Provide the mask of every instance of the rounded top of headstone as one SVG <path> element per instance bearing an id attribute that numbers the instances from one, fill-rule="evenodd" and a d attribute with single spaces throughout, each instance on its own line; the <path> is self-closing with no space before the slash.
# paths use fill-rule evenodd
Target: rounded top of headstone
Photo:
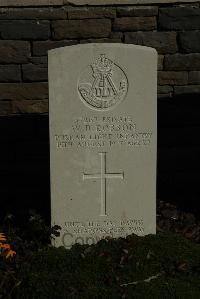
<path id="1" fill-rule="evenodd" d="M 82 50 L 89 48 L 95 50 L 95 49 L 97 50 L 103 48 L 122 48 L 127 49 L 125 48 L 136 50 L 145 51 L 149 51 L 155 53 L 156 56 L 157 54 L 157 52 L 155 48 L 145 46 L 141 45 L 130 44 L 120 43 L 87 43 L 85 44 L 81 44 L 66 46 L 52 49 L 48 51 L 48 54 L 53 55 L 59 52 L 65 51 L 66 49 L 73 52 L 75 49 L 79 50 L 84 49 Z"/>

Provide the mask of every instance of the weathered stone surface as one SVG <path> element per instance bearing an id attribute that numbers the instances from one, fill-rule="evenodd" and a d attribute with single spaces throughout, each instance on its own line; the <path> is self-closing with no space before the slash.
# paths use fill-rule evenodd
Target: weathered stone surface
<path id="1" fill-rule="evenodd" d="M 44 8 L 0 8 L 0 19 L 5 20 L 14 19 L 12 20 L 23 19 L 32 19 L 43 20 L 48 19 L 46 20 L 59 19 L 67 19 L 67 12 L 63 7 L 61 8 L 51 7 L 47 8 L 48 7 Z"/>
<path id="2" fill-rule="evenodd" d="M 54 38 L 60 40 L 60 39 L 69 38 L 90 38 L 95 37 L 93 38 L 104 37 L 108 37 L 111 31 L 111 20 L 107 19 L 86 19 L 84 20 L 75 20 L 57 21 L 53 21 L 53 25 Z"/>
<path id="3" fill-rule="evenodd" d="M 200 29 L 200 8 L 179 6 L 180 7 L 171 7 L 161 8 L 159 11 L 159 27 L 163 29 L 176 30 L 182 30 L 187 29 L 185 30 L 196 29 Z"/>
<path id="4" fill-rule="evenodd" d="M 118 31 L 131 31 L 148 30 L 152 30 L 156 29 L 156 18 L 154 17 L 123 17 L 119 18 L 116 18 L 114 21 L 113 26 L 113 30 Z"/>
<path id="5" fill-rule="evenodd" d="M 122 41 L 117 39 L 112 39 L 112 40 L 108 38 L 101 38 L 99 39 L 88 39 L 84 40 L 86 39 L 80 41 L 80 44 L 95 43 L 118 43 Z"/>
<path id="6" fill-rule="evenodd" d="M 24 64 L 26 65 L 22 65 L 22 71 L 23 81 L 30 81 L 28 82 L 35 81 L 46 81 L 48 80 L 48 76 L 47 65 L 45 64 Z"/>
<path id="7" fill-rule="evenodd" d="M 4 39 L 40 39 L 44 40 L 49 38 L 50 34 L 50 25 L 48 21 L 33 21 L 27 20 L 29 21 L 23 20 L 18 20 L 16 21 L 0 21 L 0 29 L 1 37 Z"/>
<path id="8" fill-rule="evenodd" d="M 200 31 L 184 31 L 186 32 L 181 32 L 179 35 L 179 39 L 181 52 L 190 53 L 196 53 L 200 52 Z M 199 18 L 200 20 L 200 15 Z"/>
<path id="9" fill-rule="evenodd" d="M 12 113 L 11 101 L 0 101 L 0 116 L 9 115 Z"/>
<path id="10" fill-rule="evenodd" d="M 123 37 L 123 33 L 121 32 L 114 31 L 116 32 L 111 32 L 110 36 L 108 37 L 111 39 L 120 39 L 120 41 Z"/>
<path id="11" fill-rule="evenodd" d="M 188 78 L 189 84 L 200 84 L 200 71 L 193 71 L 189 72 L 189 80 Z"/>
<path id="12" fill-rule="evenodd" d="M 1 0 L 0 5 L 1 6 L 52 6 L 59 6 L 64 4 L 85 5 L 102 5 L 123 4 L 149 4 L 149 0 L 27 0 Z M 151 0 L 151 3 L 175 3 L 178 1 L 176 0 Z M 181 0 L 181 2 L 189 2 L 187 3 L 197 2 L 194 0 Z"/>
<path id="13" fill-rule="evenodd" d="M 118 7 L 117 10 L 117 15 L 121 17 L 141 16 L 156 16 L 158 13 L 158 7 L 156 6 L 126 6 L 122 7 Z"/>
<path id="14" fill-rule="evenodd" d="M 76 7 L 67 7 L 68 17 L 70 19 L 80 19 L 99 18 L 115 18 L 116 16 L 116 10 L 115 8 L 101 7 L 86 7 L 82 8 Z"/>
<path id="15" fill-rule="evenodd" d="M 158 85 L 157 92 L 158 90 L 158 94 L 171 94 L 173 91 L 173 87 L 168 85 L 161 85 L 163 86 Z"/>
<path id="16" fill-rule="evenodd" d="M 153 47 L 161 54 L 170 53 L 174 53 L 177 51 L 176 34 L 175 32 L 129 32 L 125 33 L 125 42 L 128 43 L 138 44 Z"/>
<path id="17" fill-rule="evenodd" d="M 184 85 L 188 83 L 188 72 L 169 71 L 159 71 L 158 74 L 158 84 L 161 85 Z"/>
<path id="18" fill-rule="evenodd" d="M 6 41 L 0 40 L 0 63 L 26 63 L 28 60 L 30 56 L 30 46 L 29 42 L 25 41 Z"/>
<path id="19" fill-rule="evenodd" d="M 158 85 L 157 90 L 158 95 L 158 99 L 167 98 L 165 97 L 169 98 L 173 96 L 173 87 L 168 85 L 161 85 L 163 86 Z"/>
<path id="20" fill-rule="evenodd" d="M 62 0 L 66 3 L 74 4 L 75 5 L 102 5 L 123 4 L 121 5 L 130 4 L 137 4 L 135 5 L 143 4 L 147 4 L 152 3 L 150 4 L 157 3 L 165 3 L 163 4 L 170 3 L 177 3 L 177 0 L 139 0 Z M 191 0 L 181 0 L 181 2 L 195 2 L 197 1 Z"/>
<path id="21" fill-rule="evenodd" d="M 48 62 L 47 56 L 43 56 L 39 57 L 31 57 L 29 58 L 29 62 L 35 64 L 47 64 Z"/>
<path id="22" fill-rule="evenodd" d="M 181 54 L 167 55 L 165 56 L 164 65 L 164 69 L 167 70 L 200 70 L 200 54 L 198 53 L 195 53 L 191 54 Z"/>
<path id="23" fill-rule="evenodd" d="M 21 80 L 21 69 L 19 65 L 0 65 L 0 82 L 16 82 Z"/>
<path id="24" fill-rule="evenodd" d="M 48 113 L 48 101 L 47 99 L 39 100 L 28 100 L 20 99 L 22 100 L 17 100 L 11 101 L 12 113 L 13 114 L 31 113 L 44 114 Z"/>
<path id="25" fill-rule="evenodd" d="M 109 38 L 90 39 L 82 39 L 80 40 L 80 44 L 89 43 L 121 43 L 123 38 L 123 36 L 122 32 L 112 32 L 110 36 L 109 37 Z"/>
<path id="26" fill-rule="evenodd" d="M 47 99 L 48 97 L 48 84 L 46 83 L 0 83 L 0 99 L 5 100 L 15 100 L 17 99 L 22 100 L 20 99 L 30 100 Z"/>
<path id="27" fill-rule="evenodd" d="M 164 55 L 158 55 L 158 70 L 163 70 L 163 67 Z"/>
<path id="28" fill-rule="evenodd" d="M 71 40 L 53 41 L 49 40 L 47 41 L 34 41 L 33 43 L 32 52 L 33 50 L 33 55 L 38 56 L 40 56 L 47 55 L 47 51 L 51 49 L 57 48 L 65 46 L 73 45 L 78 43 L 79 42 L 75 40 Z"/>
<path id="29" fill-rule="evenodd" d="M 62 5 L 66 2 L 63 0 L 27 0 L 1 0 L 0 5 L 1 6 L 34 6 L 45 6 L 58 5 Z"/>
<path id="30" fill-rule="evenodd" d="M 189 85 L 185 86 L 176 86 L 174 87 L 174 91 L 175 95 L 188 94 L 200 94 L 200 85 Z"/>

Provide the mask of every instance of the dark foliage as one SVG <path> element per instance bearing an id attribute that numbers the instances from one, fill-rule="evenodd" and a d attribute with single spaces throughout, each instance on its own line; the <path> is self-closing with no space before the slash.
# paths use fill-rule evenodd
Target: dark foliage
<path id="1" fill-rule="evenodd" d="M 6 217 L 1 229 L 6 232 L 10 242 L 17 253 L 16 258 L 9 260 L 0 258 L 0 298 L 33 299 L 62 299 L 129 298 L 189 298 L 196 299 L 200 298 L 200 245 L 185 238 L 175 233 L 161 231 L 156 236 L 152 235 L 141 237 L 131 235 L 126 238 L 100 240 L 96 245 L 74 245 L 69 251 L 63 247 L 55 248 L 50 245 L 50 238 L 59 234 L 59 227 L 49 228 L 37 213 L 32 213 L 27 224 L 23 227 L 17 229 L 11 214 Z M 173 206 L 168 206 L 168 210 L 163 211 L 166 220 Z"/>

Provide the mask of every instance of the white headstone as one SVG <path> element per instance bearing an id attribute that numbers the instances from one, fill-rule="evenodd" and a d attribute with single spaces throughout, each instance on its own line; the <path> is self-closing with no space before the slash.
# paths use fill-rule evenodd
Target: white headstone
<path id="1" fill-rule="evenodd" d="M 157 89 L 157 54 L 155 49 L 141 46 L 120 44 L 89 44 L 64 47 L 49 51 L 50 135 L 51 181 L 51 199 L 52 225 L 56 224 L 62 227 L 61 236 L 56 239 L 56 246 L 63 245 L 69 249 L 74 243 L 88 244 L 95 243 L 99 240 L 106 237 L 124 237 L 130 234 L 144 235 L 156 232 L 156 139 L 157 131 L 156 127 Z"/>

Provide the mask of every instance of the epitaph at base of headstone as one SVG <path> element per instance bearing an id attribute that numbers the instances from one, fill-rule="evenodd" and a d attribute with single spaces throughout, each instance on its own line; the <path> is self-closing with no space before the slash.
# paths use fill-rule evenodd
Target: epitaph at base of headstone
<path id="1" fill-rule="evenodd" d="M 52 225 L 60 225 L 62 229 L 60 237 L 56 238 L 55 245 L 70 248 L 74 243 L 92 244 L 103 238 L 110 237 L 125 237 L 130 234 L 144 235 L 156 232 L 156 146 L 157 130 L 156 125 L 157 93 L 157 54 L 155 49 L 141 46 L 120 44 L 88 44 L 65 47 L 49 51 L 49 80 L 50 144 L 51 176 L 51 199 Z"/>

